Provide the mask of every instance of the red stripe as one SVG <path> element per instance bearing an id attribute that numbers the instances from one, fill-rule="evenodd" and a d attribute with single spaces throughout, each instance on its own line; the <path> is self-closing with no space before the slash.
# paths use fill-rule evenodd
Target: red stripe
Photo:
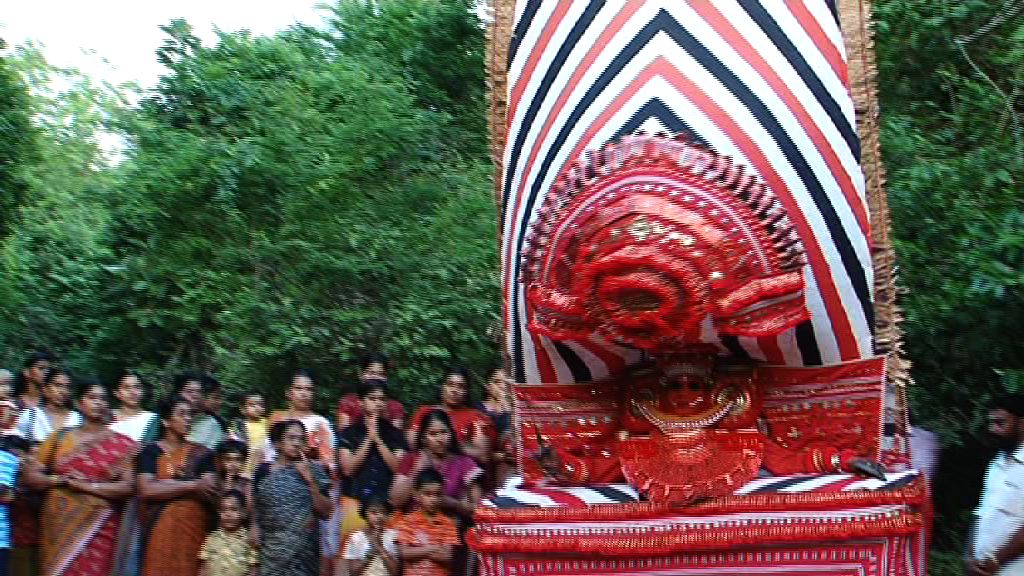
<path id="1" fill-rule="evenodd" d="M 509 100 L 509 107 L 506 117 L 509 124 L 513 119 L 521 97 L 540 59 L 558 27 L 571 6 L 571 2 L 561 2 L 549 18 L 536 44 L 532 46 L 530 56 L 522 71 L 515 81 Z"/>
<path id="2" fill-rule="evenodd" d="M 537 365 L 541 378 L 541 383 L 553 383 L 558 382 L 557 373 L 553 365 L 546 349 L 541 342 L 542 337 L 530 332 L 528 332 L 533 343 Z"/>
<path id="3" fill-rule="evenodd" d="M 731 24 L 711 3 L 697 2 L 691 5 L 694 10 L 761 75 L 764 80 L 777 94 L 792 112 L 825 161 L 832 175 L 839 186 L 861 229 L 870 244 L 870 222 L 864 203 L 855 186 L 852 179 L 835 152 L 830 142 L 821 131 L 818 125 L 782 79 L 754 47 Z M 845 72 L 845 65 L 840 58 L 839 65 Z M 791 4 L 800 0 L 788 0 Z M 814 19 L 808 12 L 807 17 Z"/>
<path id="4" fill-rule="evenodd" d="M 785 364 L 785 357 L 778 342 L 777 337 L 757 337 L 758 344 L 765 356 L 766 361 L 770 364 L 777 365 Z"/>
<path id="5" fill-rule="evenodd" d="M 644 85 L 652 78 L 659 75 L 675 87 L 709 118 L 713 119 L 750 161 L 755 170 L 773 191 L 786 208 L 789 216 L 802 240 L 837 340 L 843 361 L 860 358 L 860 352 L 848 318 L 830 274 L 830 269 L 815 236 L 802 211 L 789 193 L 789 189 L 759 148 L 721 107 L 713 101 L 688 78 L 683 75 L 663 57 L 659 56 L 640 73 L 601 114 L 590 126 L 558 172 L 563 172 L 568 164 L 580 156 L 583 148 L 623 105 Z"/>
<path id="6" fill-rule="evenodd" d="M 787 6 L 805 31 L 828 62 L 843 84 L 849 91 L 849 83 L 846 62 L 836 46 L 822 29 L 817 19 L 807 8 L 802 0 L 786 0 Z"/>
<path id="7" fill-rule="evenodd" d="M 551 110 L 540 134 L 534 141 L 530 156 L 524 166 L 518 187 L 515 194 L 511 213 L 515 223 L 520 221 L 515 217 L 518 214 L 524 186 L 534 167 L 534 162 L 541 149 L 541 144 L 545 139 L 552 128 L 554 120 L 562 110 L 566 102 L 584 74 L 589 70 L 594 61 L 611 38 L 615 34 L 622 28 L 627 20 L 643 5 L 645 0 L 630 0 L 620 11 L 601 35 L 584 58 L 578 65 L 573 75 L 563 89 Z M 505 277 L 504 293 L 508 293 L 509 287 L 508 283 L 518 279 L 510 279 L 511 272 L 509 267 L 516 257 L 513 253 L 516 244 L 514 237 L 510 239 L 508 250 L 505 255 L 506 272 Z M 505 167 L 510 170 L 516 167 Z"/>

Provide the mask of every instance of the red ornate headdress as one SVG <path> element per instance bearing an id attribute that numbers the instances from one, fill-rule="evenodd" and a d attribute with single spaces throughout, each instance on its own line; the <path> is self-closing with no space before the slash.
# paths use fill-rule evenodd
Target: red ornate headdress
<path id="1" fill-rule="evenodd" d="M 530 330 L 560 340 L 583 339 L 593 334 L 656 352 L 679 350 L 700 343 L 701 325 L 708 316 L 721 335 L 772 336 L 809 318 L 804 302 L 803 247 L 782 205 L 769 188 L 730 159 L 687 139 L 642 135 L 623 138 L 573 164 L 559 177 L 531 229 L 524 255 L 524 275 L 531 312 Z"/>

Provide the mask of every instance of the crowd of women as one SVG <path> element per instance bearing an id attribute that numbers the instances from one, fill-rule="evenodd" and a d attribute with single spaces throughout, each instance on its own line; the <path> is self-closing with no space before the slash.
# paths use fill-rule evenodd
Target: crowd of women
<path id="1" fill-rule="evenodd" d="M 142 407 L 146 388 L 139 374 L 126 370 L 107 386 L 95 380 L 78 381 L 45 353 L 33 353 L 0 390 L 0 424 L 5 429 L 0 444 L 0 575 L 149 576 L 287 576 L 471 574 L 473 567 L 462 538 L 483 493 L 499 483 L 511 468 L 506 446 L 510 421 L 506 379 L 499 369 L 489 377 L 486 400 L 469 403 L 470 374 L 461 368 L 442 374 L 437 404 L 419 407 L 408 420 L 403 404 L 388 395 L 386 356 L 371 353 L 360 360 L 357 392 L 341 397 L 334 421 L 313 411 L 315 380 L 308 371 L 298 369 L 286 384 L 286 406 L 267 415 L 264 396 L 249 391 L 226 406 L 219 381 L 210 374 L 181 374 L 173 380 L 173 391 L 151 412 Z"/>

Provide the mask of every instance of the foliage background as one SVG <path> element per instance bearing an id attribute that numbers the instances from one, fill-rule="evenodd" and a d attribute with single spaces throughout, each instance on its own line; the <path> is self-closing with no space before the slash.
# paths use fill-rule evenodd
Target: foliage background
<path id="1" fill-rule="evenodd" d="M 483 31 L 469 0 L 393 0 L 384 4 L 339 0 L 327 30 L 298 27 L 271 37 L 223 33 L 217 46 L 201 46 L 184 21 L 171 22 L 158 57 L 170 70 L 154 90 L 98 85 L 72 71 L 55 69 L 30 45 L 0 60 L 0 364 L 14 368 L 28 349 L 51 349 L 79 372 L 109 376 L 120 365 L 138 366 L 158 389 L 178 370 L 197 367 L 217 373 L 232 391 L 253 387 L 277 395 L 293 367 L 311 367 L 319 374 L 321 407 L 351 385 L 354 359 L 366 349 L 385 349 L 394 359 L 399 396 L 411 404 L 430 398 L 443 365 L 463 362 L 481 376 L 497 362 L 498 293 L 495 209 L 491 200 L 483 80 Z M 1024 79 L 1024 5 L 1018 0 L 875 0 L 883 143 L 907 319 L 904 327 L 915 380 L 911 398 L 916 422 L 940 433 L 946 446 L 936 491 L 937 525 L 932 574 L 959 574 L 958 552 L 987 457 L 978 434 L 984 402 L 998 389 L 1022 389 L 1024 286 L 1024 135 L 1021 94 Z M 112 132 L 124 137 L 123 159 L 110 163 L 99 143 Z"/>

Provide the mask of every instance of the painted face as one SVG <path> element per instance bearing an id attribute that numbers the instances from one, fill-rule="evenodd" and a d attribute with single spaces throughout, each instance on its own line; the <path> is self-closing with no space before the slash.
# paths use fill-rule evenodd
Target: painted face
<path id="1" fill-rule="evenodd" d="M 442 401 L 446 406 L 451 407 L 462 406 L 465 402 L 468 393 L 466 380 L 462 375 L 452 374 L 447 377 L 442 385 L 441 395 Z"/>
<path id="2" fill-rule="evenodd" d="M 66 406 L 70 397 L 70 388 L 71 382 L 70 377 L 65 374 L 60 374 L 51 379 L 43 388 L 43 394 L 48 405 L 53 406 Z"/>
<path id="3" fill-rule="evenodd" d="M 282 437 L 276 444 L 275 449 L 289 460 L 299 460 L 306 447 L 306 438 L 302 429 L 299 426 L 293 425 L 287 428 Z"/>
<path id="4" fill-rule="evenodd" d="M 237 498 L 233 497 L 221 497 L 218 508 L 220 527 L 230 532 L 238 529 L 241 525 L 243 519 L 244 513 Z"/>
<path id="5" fill-rule="evenodd" d="M 85 419 L 92 422 L 99 422 L 104 423 L 108 420 L 109 408 L 106 390 L 100 386 L 91 386 L 82 396 L 77 403 L 77 407 Z"/>
<path id="6" fill-rule="evenodd" d="M 310 410 L 312 406 L 314 389 L 313 382 L 309 377 L 303 376 L 296 376 L 292 381 L 287 397 L 294 410 Z"/>
<path id="7" fill-rule="evenodd" d="M 432 514 L 438 511 L 443 491 L 442 484 L 425 484 L 416 491 L 415 499 L 420 509 L 428 514 Z"/>
<path id="8" fill-rule="evenodd" d="M 236 452 L 229 452 L 221 455 L 218 459 L 221 470 L 225 476 L 232 477 L 236 477 L 241 475 L 244 465 L 245 459 L 243 455 Z"/>
<path id="9" fill-rule="evenodd" d="M 162 418 L 162 423 L 166 431 L 173 432 L 176 436 L 183 437 L 187 436 L 193 417 L 193 409 L 191 405 L 184 402 L 180 402 L 174 406 L 171 413 L 168 417 Z"/>
<path id="10" fill-rule="evenodd" d="M 446 453 L 452 437 L 452 432 L 444 423 L 437 420 L 432 420 L 425 430 L 423 437 L 423 445 L 421 448 L 435 454 L 440 455 Z"/>
<path id="11" fill-rule="evenodd" d="M 122 405 L 128 408 L 137 408 L 140 406 L 144 392 L 142 383 L 139 378 L 133 375 L 127 375 L 120 380 L 115 391 L 115 396 Z"/>
<path id="12" fill-rule="evenodd" d="M 201 383 L 197 380 L 188 380 L 180 390 L 179 395 L 189 402 L 194 407 L 199 407 L 202 396 L 202 388 Z"/>
<path id="13" fill-rule="evenodd" d="M 265 403 L 262 396 L 252 395 L 245 398 L 241 412 L 244 417 L 250 420 L 258 420 L 263 418 L 265 414 Z"/>
<path id="14" fill-rule="evenodd" d="M 378 389 L 370 391 L 367 395 L 360 399 L 361 404 L 365 415 L 369 417 L 378 417 L 382 415 L 385 409 L 387 401 L 387 397 L 383 390 Z"/>
<path id="15" fill-rule="evenodd" d="M 373 362 L 363 368 L 360 374 L 360 380 L 365 381 L 369 379 L 387 379 L 387 371 L 385 365 L 380 362 Z"/>

